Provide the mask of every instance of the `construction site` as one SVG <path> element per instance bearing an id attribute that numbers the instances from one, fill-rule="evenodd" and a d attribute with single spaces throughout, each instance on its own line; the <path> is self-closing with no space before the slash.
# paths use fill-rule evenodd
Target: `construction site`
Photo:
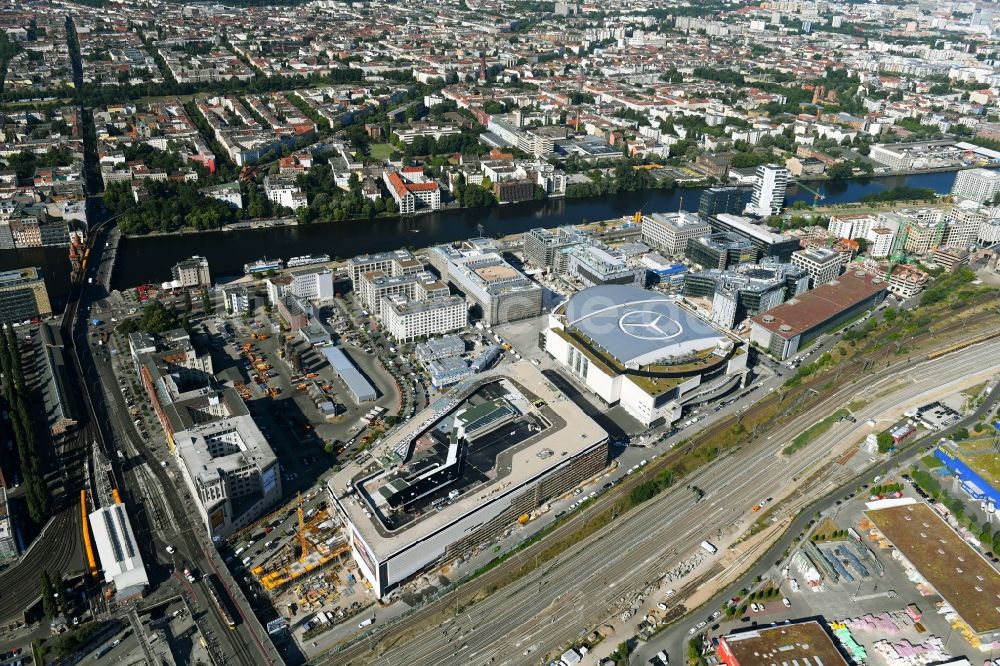
<path id="1" fill-rule="evenodd" d="M 331 514 L 324 500 L 312 492 L 304 498 L 300 496 L 233 538 L 233 559 L 243 558 L 233 565 L 244 567 L 244 581 L 263 591 L 277 610 L 294 626 L 316 613 L 329 613 L 330 618 L 343 617 L 371 602 L 365 585 L 355 586 L 361 577 L 350 554 L 350 547 L 339 520 Z"/>

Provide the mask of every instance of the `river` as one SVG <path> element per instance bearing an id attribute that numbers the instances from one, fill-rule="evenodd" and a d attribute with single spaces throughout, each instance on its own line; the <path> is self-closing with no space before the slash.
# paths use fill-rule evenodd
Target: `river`
<path id="1" fill-rule="evenodd" d="M 614 219 L 641 210 L 646 213 L 676 211 L 682 202 L 684 210 L 697 210 L 701 189 L 646 190 L 590 199 L 556 199 L 507 205 L 484 209 L 465 209 L 445 211 L 404 219 L 398 218 L 226 232 L 208 232 L 166 236 L 126 238 L 120 242 L 113 280 L 114 288 L 126 288 L 142 283 L 157 283 L 170 279 L 170 267 L 178 261 L 195 254 L 207 257 L 213 278 L 243 274 L 243 264 L 262 257 L 281 258 L 318 253 L 344 258 L 359 254 L 408 247 L 423 247 L 475 237 L 481 224 L 485 235 L 496 237 L 538 228 Z M 824 204 L 855 202 L 864 195 L 900 186 L 931 188 L 940 193 L 950 192 L 956 172 L 933 173 L 810 184 L 825 195 Z M 54 307 L 58 311 L 68 290 L 69 263 L 65 247 L 0 250 L 0 271 L 26 266 L 41 266 Z M 788 189 L 786 205 L 800 200 L 811 204 L 814 195 L 792 184 Z"/>

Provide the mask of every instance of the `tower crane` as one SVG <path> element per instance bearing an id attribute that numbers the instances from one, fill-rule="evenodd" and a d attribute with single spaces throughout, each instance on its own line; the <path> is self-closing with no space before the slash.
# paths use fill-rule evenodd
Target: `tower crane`
<path id="1" fill-rule="evenodd" d="M 815 224 L 815 211 L 818 201 L 825 199 L 825 195 L 799 181 L 796 181 L 797 186 L 813 194 L 813 202 L 811 208 L 811 222 Z"/>
<path id="2" fill-rule="evenodd" d="M 308 551 L 308 541 L 306 537 L 304 515 L 303 504 L 300 492 L 297 495 L 298 538 L 300 545 L 300 562 L 304 562 Z"/>

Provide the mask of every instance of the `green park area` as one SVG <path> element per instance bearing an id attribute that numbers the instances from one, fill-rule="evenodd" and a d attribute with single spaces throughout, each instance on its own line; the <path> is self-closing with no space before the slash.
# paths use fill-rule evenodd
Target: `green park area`
<path id="1" fill-rule="evenodd" d="M 378 143 L 369 145 L 370 157 L 375 160 L 383 161 L 389 158 L 391 154 L 396 150 L 390 143 Z"/>

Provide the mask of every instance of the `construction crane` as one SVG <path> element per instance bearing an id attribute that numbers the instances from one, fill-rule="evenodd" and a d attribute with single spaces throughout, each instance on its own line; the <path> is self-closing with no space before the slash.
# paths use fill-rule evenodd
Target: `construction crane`
<path id="1" fill-rule="evenodd" d="M 825 199 L 825 195 L 799 181 L 796 181 L 797 186 L 813 194 L 813 202 L 811 208 L 811 223 L 815 224 L 815 211 L 818 201 Z"/>
<path id="2" fill-rule="evenodd" d="M 902 233 L 898 236 L 890 253 L 885 278 L 889 280 L 896 265 L 903 262 L 906 259 L 905 248 L 911 229 L 910 225 L 906 224 Z"/>
<path id="3" fill-rule="evenodd" d="M 300 562 L 304 562 L 308 551 L 308 541 L 306 537 L 303 505 L 300 493 L 297 493 L 297 506 L 298 528 L 298 538 L 300 545 L 301 552 L 300 555 Z"/>

